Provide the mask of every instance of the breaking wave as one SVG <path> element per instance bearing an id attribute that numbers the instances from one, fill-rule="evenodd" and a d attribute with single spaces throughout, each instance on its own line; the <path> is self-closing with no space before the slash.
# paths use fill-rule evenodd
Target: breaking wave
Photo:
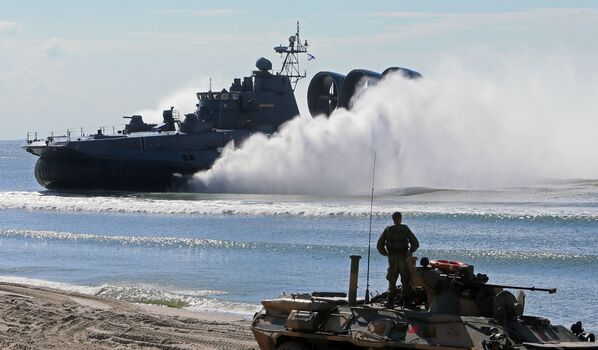
<path id="1" fill-rule="evenodd" d="M 260 309 L 259 305 L 229 301 L 217 297 L 226 294 L 222 291 L 204 290 L 187 291 L 171 290 L 158 286 L 144 284 L 87 286 L 64 283 L 45 280 L 11 276 L 0 276 L 0 281 L 6 283 L 15 283 L 55 289 L 63 291 L 92 295 L 135 303 L 167 306 L 197 311 L 230 313 L 248 317 Z"/>
<path id="2" fill-rule="evenodd" d="M 442 191 L 452 191 L 449 189 L 432 188 L 424 187 L 406 187 L 408 188 L 389 189 L 384 191 L 383 193 L 389 195 L 393 194 L 399 196 L 411 196 L 424 194 L 437 192 Z"/>
<path id="3" fill-rule="evenodd" d="M 105 244 L 114 244 L 128 246 L 162 247 L 181 248 L 216 248 L 255 249 L 260 245 L 258 243 L 230 241 L 228 240 L 202 239 L 192 238 L 164 237 L 124 236 L 115 236 L 65 232 L 49 231 L 19 230 L 10 230 L 0 230 L 0 236 L 7 237 L 18 237 L 34 239 L 42 239 L 85 242 Z M 272 244 L 269 248 L 273 248 L 278 244 Z"/>
<path id="4" fill-rule="evenodd" d="M 90 286 L 76 285 L 65 283 L 58 282 L 39 279 L 28 278 L 8 275 L 3 275 L 5 276 L 0 276 L 0 281 L 6 283 L 26 284 L 27 285 L 42 287 L 55 289 L 63 291 L 80 293 L 83 294 L 94 295 L 102 288 L 95 286 Z M 11 271 L 2 270 L 2 273 L 13 272 Z"/>
<path id="5" fill-rule="evenodd" d="M 190 248 L 229 249 L 244 250 L 256 250 L 270 253 L 275 252 L 285 252 L 294 253 L 299 252 L 323 254 L 329 256 L 336 255 L 342 257 L 348 254 L 360 254 L 364 256 L 367 254 L 367 247 L 363 246 L 359 247 L 352 245 L 330 245 L 264 242 L 245 242 L 226 240 L 168 237 L 113 236 L 51 231 L 13 230 L 0 230 L 0 237 L 16 237 L 43 240 L 51 240 L 74 241 L 104 244 L 113 244 L 125 246 L 136 246 L 175 249 Z M 598 264 L 598 255 L 593 254 L 569 252 L 529 250 L 523 251 L 496 249 L 418 249 L 418 256 L 469 261 L 500 262 L 559 262 L 577 264 Z"/>
<path id="6" fill-rule="evenodd" d="M 95 295 L 129 302 L 145 304 L 159 305 L 187 309 L 196 311 L 219 312 L 231 313 L 248 316 L 252 315 L 260 309 L 259 305 L 229 301 L 213 297 L 226 294 L 226 292 L 205 290 L 199 291 L 188 291 L 166 290 L 161 289 L 151 286 L 136 286 L 103 286 Z"/>
<path id="7" fill-rule="evenodd" d="M 31 192 L 0 192 L 0 209 L 41 210 L 67 212 L 134 213 L 168 215 L 238 215 L 279 216 L 284 215 L 314 217 L 341 216 L 365 216 L 370 214 L 369 199 L 360 196 L 332 198 L 296 196 L 256 195 L 219 196 L 215 195 L 190 199 L 166 199 L 162 195 L 149 196 L 72 196 Z M 538 198 L 533 198 L 528 202 L 508 202 L 509 197 L 494 199 L 488 194 L 482 193 L 474 195 L 468 192 L 422 189 L 417 188 L 407 190 L 399 197 L 394 193 L 384 193 L 382 197 L 376 198 L 373 215 L 384 216 L 398 209 L 411 215 L 448 215 L 484 217 L 494 218 L 578 220 L 598 221 L 598 202 L 591 201 L 595 193 L 584 202 L 568 199 L 550 202 L 538 202 Z M 436 192 L 448 192 L 451 196 L 431 198 Z M 546 194 L 538 194 L 540 198 Z"/>

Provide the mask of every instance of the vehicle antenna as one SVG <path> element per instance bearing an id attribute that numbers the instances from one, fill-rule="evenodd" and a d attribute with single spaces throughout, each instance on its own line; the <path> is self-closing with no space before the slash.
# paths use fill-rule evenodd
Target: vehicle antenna
<path id="1" fill-rule="evenodd" d="M 369 303 L 370 299 L 369 287 L 370 287 L 369 281 L 370 269 L 371 244 L 372 224 L 373 211 L 374 191 L 375 179 L 376 157 L 376 151 L 374 151 L 373 164 L 372 180 L 371 195 L 370 207 L 369 222 L 368 245 L 367 264 L 366 284 L 365 299 L 365 304 Z"/>

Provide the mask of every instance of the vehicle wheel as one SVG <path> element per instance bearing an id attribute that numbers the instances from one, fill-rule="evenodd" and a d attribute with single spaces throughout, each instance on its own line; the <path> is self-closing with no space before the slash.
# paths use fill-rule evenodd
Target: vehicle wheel
<path id="1" fill-rule="evenodd" d="M 303 343 L 299 341 L 286 341 L 276 347 L 276 350 L 309 350 L 307 346 Z"/>

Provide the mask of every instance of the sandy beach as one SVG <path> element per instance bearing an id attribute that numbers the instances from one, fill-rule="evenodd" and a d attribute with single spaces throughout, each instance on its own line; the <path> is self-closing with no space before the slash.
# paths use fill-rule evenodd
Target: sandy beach
<path id="1" fill-rule="evenodd" d="M 8 283 L 0 283 L 0 348 L 25 350 L 42 349 L 196 349 L 258 349 L 249 327 L 251 322 L 232 315 L 195 312 L 161 306 L 133 304 L 94 296 L 39 287 Z"/>

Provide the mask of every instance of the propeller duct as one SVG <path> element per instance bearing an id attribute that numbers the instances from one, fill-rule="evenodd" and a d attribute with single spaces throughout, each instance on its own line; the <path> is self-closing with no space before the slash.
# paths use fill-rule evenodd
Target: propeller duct
<path id="1" fill-rule="evenodd" d="M 400 72 L 403 77 L 407 79 L 419 79 L 424 77 L 419 73 L 419 72 L 405 68 L 399 67 L 390 67 L 385 70 L 384 70 L 382 74 L 382 78 L 391 73 L 398 72 Z"/>
<path id="2" fill-rule="evenodd" d="M 324 114 L 328 116 L 339 106 L 339 102 L 341 87 L 346 76 L 337 73 L 324 71 L 316 74 L 311 80 L 307 91 L 308 107 L 312 116 Z"/>
<path id="3" fill-rule="evenodd" d="M 348 74 L 342 86 L 340 98 L 340 106 L 349 110 L 352 107 L 351 102 L 354 96 L 370 86 L 375 85 L 381 78 L 380 73 L 375 72 L 363 69 L 355 69 Z"/>
<path id="4" fill-rule="evenodd" d="M 341 74 L 327 71 L 323 71 L 316 74 L 310 82 L 307 93 L 308 107 L 310 112 L 313 117 L 323 114 L 328 116 L 336 109 L 341 107 L 349 110 L 352 106 L 352 100 L 357 96 L 365 89 L 376 84 L 387 75 L 392 73 L 399 72 L 405 79 L 419 79 L 424 77 L 416 71 L 400 67 L 389 67 L 380 73 L 364 69 L 355 69 L 351 71 L 345 76 Z"/>

